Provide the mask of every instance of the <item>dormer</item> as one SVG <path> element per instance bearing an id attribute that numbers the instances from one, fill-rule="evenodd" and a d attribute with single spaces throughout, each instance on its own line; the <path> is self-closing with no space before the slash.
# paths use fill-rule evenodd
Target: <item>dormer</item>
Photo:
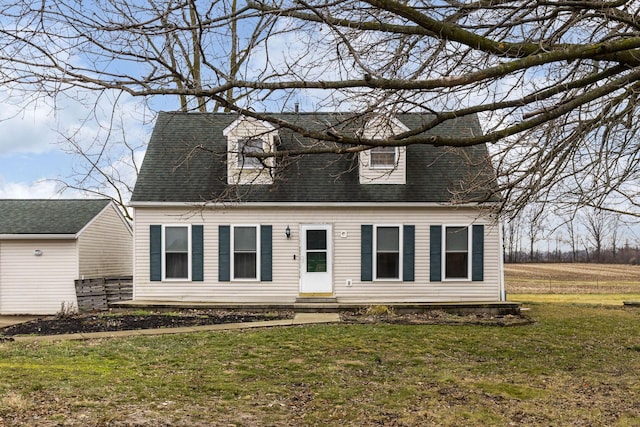
<path id="1" fill-rule="evenodd" d="M 271 184 L 273 180 L 273 171 L 276 160 L 272 157 L 262 159 L 246 155 L 250 153 L 270 153 L 275 152 L 278 132 L 270 123 L 247 117 L 241 116 L 222 131 L 227 140 L 227 184 Z"/>
<path id="2" fill-rule="evenodd" d="M 379 146 L 359 153 L 359 180 L 360 184 L 406 184 L 406 147 L 397 147 Z M 397 119 L 383 116 L 377 116 L 366 122 L 362 132 L 362 137 L 366 139 L 383 139 L 409 130 L 404 124 Z"/>

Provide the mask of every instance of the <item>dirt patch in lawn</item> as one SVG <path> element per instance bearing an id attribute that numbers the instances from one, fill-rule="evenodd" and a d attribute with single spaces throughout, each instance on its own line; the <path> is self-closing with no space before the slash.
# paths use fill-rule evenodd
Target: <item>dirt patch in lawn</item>
<path id="1" fill-rule="evenodd" d="M 138 313 L 124 312 L 112 312 L 81 314 L 67 314 L 63 316 L 44 317 L 0 329 L 0 338 L 18 335 L 54 335 L 78 333 L 103 332 L 130 330 L 183 327 L 207 325 L 237 323 L 286 319 L 292 319 L 295 313 L 288 311 L 282 311 L 263 313 L 256 313 L 233 311 L 209 310 L 183 310 L 172 312 L 142 312 Z"/>
<path id="2" fill-rule="evenodd" d="M 498 315 L 487 313 L 466 314 L 464 315 L 451 313 L 441 310 L 433 310 L 417 313 L 396 313 L 391 309 L 387 310 L 374 307 L 355 312 L 349 312 L 341 313 L 341 321 L 351 323 L 380 323 L 403 324 L 423 324 L 446 325 L 475 325 L 498 326 L 517 326 L 530 324 L 534 322 L 531 318 L 523 314 L 517 315 Z"/>

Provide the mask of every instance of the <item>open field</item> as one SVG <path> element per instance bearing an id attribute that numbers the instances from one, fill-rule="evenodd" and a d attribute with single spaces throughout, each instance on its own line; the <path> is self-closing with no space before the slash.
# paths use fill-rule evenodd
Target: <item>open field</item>
<path id="1" fill-rule="evenodd" d="M 264 426 L 322 425 L 333 426 L 504 426 L 513 425 L 640 426 L 640 309 L 560 304 L 533 304 L 529 313 L 536 323 L 514 327 L 370 324 L 366 325 L 344 324 L 115 339 L 80 342 L 35 343 L 0 342 L 0 426 Z"/>
<path id="2" fill-rule="evenodd" d="M 640 293 L 640 266 L 603 264 L 537 263 L 533 264 L 505 264 L 505 282 L 508 293 L 524 293 L 528 294 L 549 293 L 579 294 L 592 293 L 604 293 L 617 294 Z"/>

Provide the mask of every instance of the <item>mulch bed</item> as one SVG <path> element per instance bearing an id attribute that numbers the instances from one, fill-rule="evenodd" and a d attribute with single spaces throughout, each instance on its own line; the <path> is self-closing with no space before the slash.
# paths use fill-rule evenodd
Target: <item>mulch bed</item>
<path id="1" fill-rule="evenodd" d="M 523 314 L 517 315 L 496 315 L 487 313 L 467 314 L 463 315 L 459 314 L 450 313 L 440 310 L 433 310 L 417 313 L 409 313 L 405 314 L 395 313 L 392 310 L 384 313 L 376 313 L 366 309 L 356 312 L 349 312 L 341 313 L 341 319 L 343 322 L 363 324 L 372 323 L 407 324 L 457 325 L 511 326 L 520 326 L 534 323 L 533 319 Z"/>
<path id="2" fill-rule="evenodd" d="M 283 311 L 264 313 L 253 313 L 232 311 L 210 310 L 185 310 L 168 312 L 154 312 L 134 314 L 123 312 L 111 312 L 83 314 L 71 314 L 39 318 L 31 321 L 10 326 L 0 329 L 0 338 L 18 335 L 55 335 L 77 333 L 165 328 L 250 322 L 293 318 L 294 312 Z"/>

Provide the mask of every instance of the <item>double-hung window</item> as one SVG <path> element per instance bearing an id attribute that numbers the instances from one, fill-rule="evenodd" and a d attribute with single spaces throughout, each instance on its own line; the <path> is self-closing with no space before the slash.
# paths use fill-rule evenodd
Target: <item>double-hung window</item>
<path id="1" fill-rule="evenodd" d="M 370 168 L 379 168 L 383 169 L 388 168 L 394 168 L 396 165 L 396 147 L 384 146 L 378 146 L 370 149 Z"/>
<path id="2" fill-rule="evenodd" d="M 469 279 L 469 270 L 470 258 L 469 254 L 470 240 L 469 228 L 465 227 L 455 226 L 451 227 L 447 226 L 445 229 L 445 241 L 444 245 L 445 253 L 445 264 L 444 269 L 445 275 L 445 279 Z"/>
<path id="3" fill-rule="evenodd" d="M 232 264 L 233 272 L 232 279 L 251 279 L 258 280 L 259 251 L 258 234 L 258 226 L 233 226 L 232 245 L 232 253 L 233 259 Z"/>
<path id="4" fill-rule="evenodd" d="M 263 139 L 257 138 L 247 138 L 238 140 L 238 168 L 243 168 L 254 169 L 262 167 L 262 160 L 256 157 L 248 156 L 246 154 L 257 153 L 264 153 L 265 143 Z"/>
<path id="5" fill-rule="evenodd" d="M 164 236 L 163 242 L 164 246 L 163 256 L 164 274 L 165 279 L 190 280 L 190 249 L 191 245 L 190 238 L 190 226 L 163 226 Z"/>
<path id="6" fill-rule="evenodd" d="M 430 225 L 430 261 L 429 265 L 430 271 L 429 277 L 431 282 L 439 282 L 444 280 L 457 281 L 484 281 L 484 224 L 475 224 L 468 226 Z"/>
<path id="7" fill-rule="evenodd" d="M 401 268 L 401 256 L 400 249 L 402 246 L 401 241 L 400 226 L 375 226 L 375 242 L 374 246 L 375 254 L 375 275 L 376 279 L 399 279 Z"/>

